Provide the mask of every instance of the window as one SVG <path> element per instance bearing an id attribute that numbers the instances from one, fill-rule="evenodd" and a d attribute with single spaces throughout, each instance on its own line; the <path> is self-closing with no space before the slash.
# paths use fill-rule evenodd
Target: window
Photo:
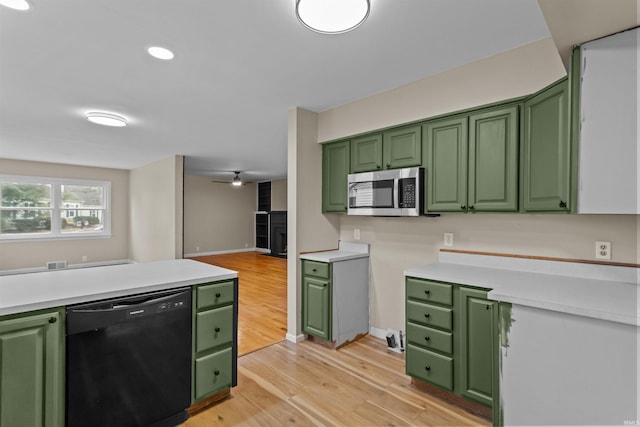
<path id="1" fill-rule="evenodd" d="M 21 176 L 0 175 L 0 240 L 54 239 L 110 236 L 110 182 Z"/>

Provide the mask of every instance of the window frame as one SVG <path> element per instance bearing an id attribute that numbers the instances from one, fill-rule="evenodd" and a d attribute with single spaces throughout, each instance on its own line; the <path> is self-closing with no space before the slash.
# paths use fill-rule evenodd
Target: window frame
<path id="1" fill-rule="evenodd" d="M 5 242 L 10 241 L 23 242 L 27 241 L 74 240 L 104 238 L 111 238 L 111 181 L 33 176 L 20 175 L 0 174 L 0 183 L 35 184 L 51 185 L 51 198 L 50 207 L 38 209 L 51 211 L 51 231 L 46 233 L 16 233 L 0 234 L 0 241 Z M 103 210 L 103 230 L 96 232 L 96 231 L 77 233 L 63 233 L 60 222 L 61 212 L 70 209 L 62 207 L 62 185 L 103 187 L 103 208 L 98 210 Z M 11 210 L 2 207 L 0 202 L 0 212 Z M 72 208 L 77 211 L 82 208 Z"/>

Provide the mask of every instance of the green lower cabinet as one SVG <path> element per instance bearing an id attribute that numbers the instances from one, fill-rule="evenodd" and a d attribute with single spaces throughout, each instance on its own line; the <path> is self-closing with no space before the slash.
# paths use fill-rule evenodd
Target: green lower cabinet
<path id="1" fill-rule="evenodd" d="M 329 341 L 333 340 L 331 325 L 332 312 L 331 283 L 329 279 L 319 279 L 307 276 L 303 276 L 302 303 L 302 308 L 303 320 L 302 331 L 310 335 Z"/>
<path id="2" fill-rule="evenodd" d="M 498 303 L 487 299 L 488 290 L 412 277 L 406 277 L 406 340 L 407 344 L 406 359 L 406 374 L 415 378 L 437 386 L 454 394 L 489 407 L 495 407 L 494 402 L 498 402 L 498 363 L 499 351 L 498 334 L 499 314 Z"/>
<path id="3" fill-rule="evenodd" d="M 487 291 L 467 288 L 460 288 L 460 344 L 460 388 L 463 396 L 488 406 L 492 406 L 493 398 L 494 378 L 496 374 L 493 370 L 494 362 L 497 357 L 497 329 L 498 315 L 497 302 L 485 299 Z"/>
<path id="4" fill-rule="evenodd" d="M 0 321 L 0 427 L 63 427 L 64 420 L 64 309 L 55 309 L 2 317 Z"/>
<path id="5" fill-rule="evenodd" d="M 203 284 L 194 287 L 193 298 L 193 332 L 192 404 L 235 386 L 237 382 L 237 310 L 238 290 L 237 279 Z"/>
<path id="6" fill-rule="evenodd" d="M 196 401 L 206 397 L 216 390 L 223 390 L 232 386 L 232 348 L 226 348 L 217 352 L 196 359 L 194 369 L 194 397 Z"/>
<path id="7" fill-rule="evenodd" d="M 407 374 L 432 383 L 448 390 L 453 390 L 453 358 L 439 354 L 408 344 L 406 351 L 406 370 Z"/>

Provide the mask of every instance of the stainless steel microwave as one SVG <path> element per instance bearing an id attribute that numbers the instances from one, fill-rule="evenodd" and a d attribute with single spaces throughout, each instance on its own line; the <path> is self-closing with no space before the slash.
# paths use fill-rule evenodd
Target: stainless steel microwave
<path id="1" fill-rule="evenodd" d="M 419 216 L 424 214 L 424 169 L 419 167 L 397 169 L 352 174 L 348 174 L 348 207 L 347 211 L 348 215 L 388 216 Z"/>

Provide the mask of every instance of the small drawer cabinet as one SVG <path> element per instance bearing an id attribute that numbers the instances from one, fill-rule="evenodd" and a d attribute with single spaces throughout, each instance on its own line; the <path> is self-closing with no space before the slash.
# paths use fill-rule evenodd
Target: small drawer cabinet
<path id="1" fill-rule="evenodd" d="M 195 287 L 193 294 L 193 359 L 192 404 L 235 386 L 237 382 L 237 304 L 238 296 L 237 279 L 202 284 Z"/>
<path id="2" fill-rule="evenodd" d="M 407 341 L 406 358 L 406 373 L 412 377 L 436 386 L 461 397 L 492 408 L 497 397 L 498 335 L 498 309 L 497 302 L 486 299 L 488 290 L 412 277 L 406 277 L 406 337 Z"/>

